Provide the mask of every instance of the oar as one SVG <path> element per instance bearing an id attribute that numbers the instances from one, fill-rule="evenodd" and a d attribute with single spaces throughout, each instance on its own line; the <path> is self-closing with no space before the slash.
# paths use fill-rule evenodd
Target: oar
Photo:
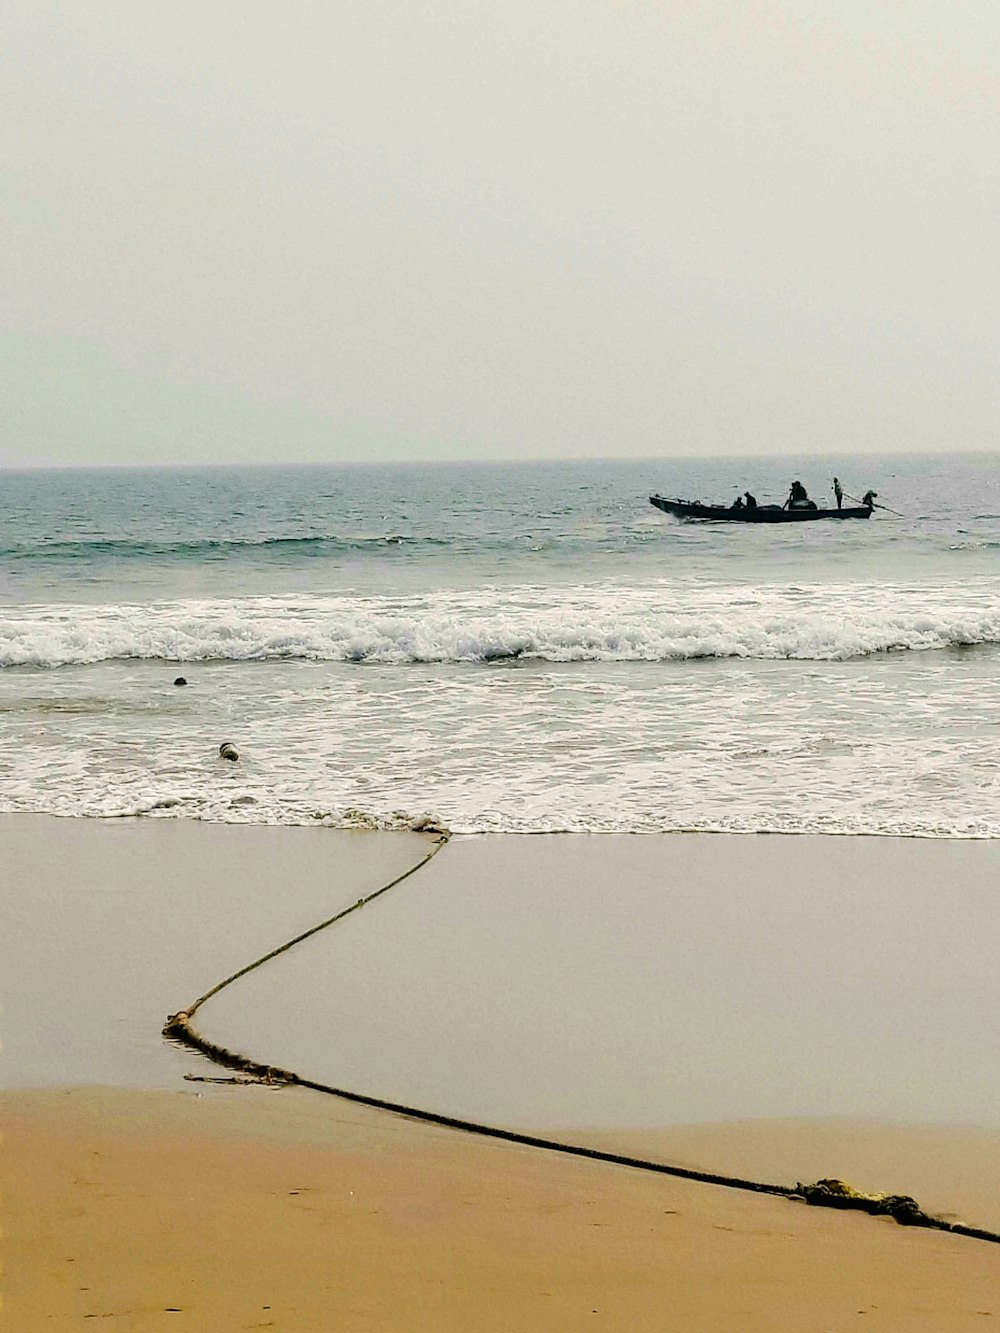
<path id="1" fill-rule="evenodd" d="M 873 501 L 872 507 L 884 510 L 900 517 L 904 517 L 905 515 L 885 505 Z M 859 505 L 863 505 L 864 501 L 845 492 L 846 497 Z"/>

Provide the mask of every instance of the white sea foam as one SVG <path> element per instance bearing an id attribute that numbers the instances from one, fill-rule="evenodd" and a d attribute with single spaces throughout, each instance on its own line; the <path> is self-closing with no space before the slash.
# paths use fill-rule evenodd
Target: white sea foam
<path id="1" fill-rule="evenodd" d="M 841 660 L 881 653 L 1000 643 L 1000 606 L 992 587 L 885 585 L 754 590 L 735 585 L 673 587 L 666 583 L 653 588 L 514 589 L 394 599 L 356 597 L 254 598 L 133 605 L 8 608 L 0 617 L 0 665 L 48 668 L 129 659 L 160 659 L 178 663 L 302 660 L 383 664 L 428 663 L 486 663 L 520 658 L 554 662 L 661 662 L 708 658 Z"/>
<path id="2" fill-rule="evenodd" d="M 0 813 L 44 813 L 58 816 L 108 819 L 145 817 L 195 819 L 201 822 L 395 831 L 441 827 L 457 834 L 522 834 L 703 832 L 707 833 L 865 836 L 1000 839 L 1000 817 L 987 810 L 905 810 L 901 801 L 896 808 L 851 808 L 846 805 L 835 813 L 823 808 L 810 808 L 807 793 L 800 793 L 803 807 L 797 812 L 760 807 L 756 811 L 733 800 L 733 809 L 722 809 L 720 800 L 707 809 L 663 807 L 643 808 L 639 800 L 624 800 L 615 808 L 586 807 L 560 811 L 543 803 L 538 792 L 531 808 L 484 811 L 455 803 L 445 794 L 431 811 L 418 802 L 405 811 L 387 805 L 367 810 L 335 805 L 314 806 L 303 800 L 248 801 L 226 796 L 184 795 L 155 799 L 156 785 L 147 790 L 58 788 L 36 783 L 31 789 L 0 793 Z"/>
<path id="3" fill-rule="evenodd" d="M 532 670 L 504 671 L 427 666 L 361 672 L 345 662 L 221 663 L 184 669 L 190 688 L 173 689 L 174 669 L 126 660 L 51 672 L 0 671 L 0 810 L 333 826 L 406 827 L 415 816 L 431 813 L 457 832 L 706 830 L 1000 836 L 1000 787 L 995 758 L 1000 686 L 993 653 L 911 654 L 795 663 L 722 662 L 641 670 L 629 662 L 595 661 L 582 670 L 541 662 Z M 221 740 L 234 739 L 241 757 L 236 765 L 218 760 Z"/>
<path id="4" fill-rule="evenodd" d="M 1000 836 L 1000 779 L 997 775 L 1000 615 L 994 463 L 949 460 L 944 470 L 919 462 L 866 476 L 907 519 L 883 515 L 868 523 L 766 529 L 673 523 L 647 505 L 647 467 L 628 466 L 228 474 L 11 476 L 0 566 L 0 809 L 270 823 L 398 826 L 431 811 L 456 831 L 716 829 Z M 670 486 L 715 496 L 740 479 L 726 466 L 670 465 Z M 787 488 L 784 467 L 754 467 L 753 490 Z M 220 762 L 218 745 L 234 740 L 240 763 Z"/>

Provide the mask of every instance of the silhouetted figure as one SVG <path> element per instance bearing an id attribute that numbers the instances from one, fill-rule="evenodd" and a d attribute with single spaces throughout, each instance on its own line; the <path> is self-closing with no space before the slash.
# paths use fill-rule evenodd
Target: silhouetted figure
<path id="1" fill-rule="evenodd" d="M 757 509 L 757 502 L 755 497 L 750 492 L 746 492 L 745 495 L 746 509 Z"/>
<path id="2" fill-rule="evenodd" d="M 836 500 L 837 510 L 841 509 L 843 493 L 841 485 L 838 478 L 834 476 L 833 483 L 833 487 Z"/>
<path id="3" fill-rule="evenodd" d="M 730 508 L 737 511 L 742 510 L 744 507 L 743 497 L 738 495 L 731 505 Z"/>
<path id="4" fill-rule="evenodd" d="M 807 492 L 805 488 L 800 481 L 794 480 L 791 486 L 788 498 L 784 505 L 789 508 L 802 508 L 809 505 L 809 500 Z"/>
<path id="5" fill-rule="evenodd" d="M 865 494 L 862 498 L 862 504 L 867 508 L 871 509 L 875 507 L 875 502 L 878 493 L 870 489 Z"/>

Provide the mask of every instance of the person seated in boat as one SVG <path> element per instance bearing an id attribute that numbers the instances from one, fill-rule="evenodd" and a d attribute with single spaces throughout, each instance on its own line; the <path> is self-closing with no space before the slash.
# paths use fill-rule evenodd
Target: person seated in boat
<path id="1" fill-rule="evenodd" d="M 744 509 L 744 502 L 742 496 L 737 496 L 731 505 L 729 509 L 738 511 Z"/>
<path id="2" fill-rule="evenodd" d="M 789 495 L 786 501 L 786 507 L 791 508 L 804 508 L 808 506 L 810 502 L 806 489 L 800 481 L 796 480 L 791 484 Z"/>
<path id="3" fill-rule="evenodd" d="M 758 508 L 756 499 L 749 491 L 745 493 L 745 504 L 747 509 L 754 509 Z"/>
<path id="4" fill-rule="evenodd" d="M 876 499 L 878 493 L 870 489 L 865 494 L 862 498 L 862 504 L 870 510 L 874 508 Z"/>

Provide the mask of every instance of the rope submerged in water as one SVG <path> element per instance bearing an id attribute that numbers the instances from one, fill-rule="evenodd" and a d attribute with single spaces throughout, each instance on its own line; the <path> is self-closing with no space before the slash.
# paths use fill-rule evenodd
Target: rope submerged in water
<path id="1" fill-rule="evenodd" d="M 899 1224 L 931 1229 L 1000 1244 L 1000 1234 L 928 1215 L 910 1196 L 864 1193 L 831 1178 L 810 1185 L 778 1185 L 692 1169 L 490 1126 L 324 1084 L 273 1066 L 264 1065 L 209 1041 L 192 1026 L 192 1017 L 204 1003 L 238 980 L 388 892 L 423 868 L 448 843 L 450 832 L 431 827 L 434 843 L 424 856 L 404 872 L 365 897 L 267 953 L 218 983 L 185 1009 L 169 1016 L 162 1030 L 164 1036 L 202 1054 L 218 1064 L 247 1076 L 244 1081 L 276 1086 L 300 1086 L 361 1105 L 402 1115 L 419 1121 L 529 1147 L 703 1183 L 803 1201 L 813 1206 L 861 1210 L 872 1214 L 892 1216 Z"/>

